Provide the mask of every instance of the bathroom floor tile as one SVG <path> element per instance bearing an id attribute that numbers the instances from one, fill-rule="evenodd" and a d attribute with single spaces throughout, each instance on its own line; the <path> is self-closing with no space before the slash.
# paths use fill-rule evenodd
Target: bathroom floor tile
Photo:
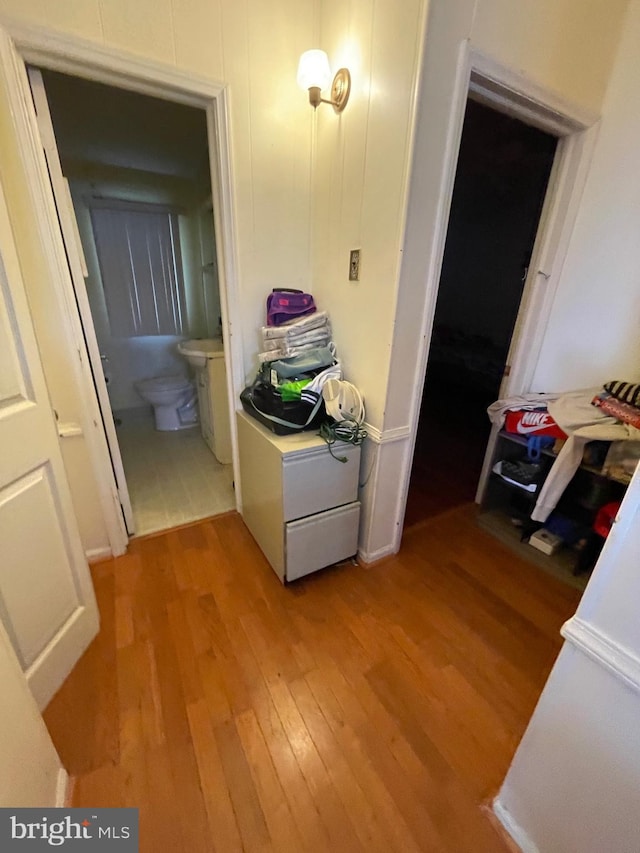
<path id="1" fill-rule="evenodd" d="M 117 432 L 134 518 L 136 535 L 142 535 L 180 525 L 235 508 L 232 465 L 222 465 L 215 458 L 202 437 L 198 427 L 174 432 L 158 432 L 155 428 L 151 408 L 141 407 L 114 412 L 119 421 Z"/>

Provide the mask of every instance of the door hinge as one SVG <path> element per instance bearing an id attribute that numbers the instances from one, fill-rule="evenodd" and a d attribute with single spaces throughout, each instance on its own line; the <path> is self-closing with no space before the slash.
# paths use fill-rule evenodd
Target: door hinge
<path id="1" fill-rule="evenodd" d="M 503 378 L 509 377 L 511 372 L 511 365 L 506 365 L 504 369 L 503 376 Z"/>

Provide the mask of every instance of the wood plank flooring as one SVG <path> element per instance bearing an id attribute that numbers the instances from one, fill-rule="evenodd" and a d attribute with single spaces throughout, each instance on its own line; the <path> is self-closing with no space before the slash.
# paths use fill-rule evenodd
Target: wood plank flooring
<path id="1" fill-rule="evenodd" d="M 75 779 L 73 805 L 140 807 L 141 851 L 293 851 L 441 851 L 487 853 L 509 849 L 481 807 L 498 790 L 560 645 L 559 627 L 574 611 L 580 594 L 531 565 L 518 561 L 504 546 L 475 526 L 473 505 L 447 512 L 406 533 L 401 554 L 369 568 L 341 565 L 282 588 L 239 517 L 233 514 L 133 543 L 127 556 L 95 565 L 93 574 L 102 617 L 101 631 L 44 715 L 65 766 Z"/>

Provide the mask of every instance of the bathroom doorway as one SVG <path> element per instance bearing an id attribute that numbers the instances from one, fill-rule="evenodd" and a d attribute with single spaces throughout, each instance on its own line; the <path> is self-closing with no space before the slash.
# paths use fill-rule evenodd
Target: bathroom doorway
<path id="1" fill-rule="evenodd" d="M 128 535 L 145 535 L 235 508 L 225 364 L 205 110 L 51 71 L 30 69 L 30 78 L 78 304 Z M 197 339 L 197 347 L 184 345 Z"/>

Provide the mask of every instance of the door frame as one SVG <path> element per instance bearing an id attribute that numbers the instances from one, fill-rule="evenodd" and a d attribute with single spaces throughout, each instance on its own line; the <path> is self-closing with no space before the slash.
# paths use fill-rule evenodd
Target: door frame
<path id="1" fill-rule="evenodd" d="M 508 355 L 511 372 L 501 387 L 501 397 L 526 393 L 530 390 L 595 145 L 599 126 L 599 115 L 561 97 L 555 91 L 539 85 L 464 41 L 460 47 L 448 123 L 446 149 L 444 154 L 436 219 L 421 306 L 422 319 L 413 385 L 410 390 L 408 438 L 399 504 L 400 511 L 395 533 L 393 551 L 399 550 L 403 533 L 402 522 L 406 506 L 444 252 L 467 99 L 472 98 L 558 137 L 558 143 Z M 476 502 L 480 502 L 488 474 L 495 436 L 492 431 L 476 494 Z M 413 171 L 420 167 L 420 154 L 418 150 L 414 155 Z"/>
<path id="2" fill-rule="evenodd" d="M 561 272 L 597 135 L 599 117 L 561 99 L 549 90 L 534 85 L 528 80 L 506 68 L 476 49 L 469 48 L 466 59 L 468 96 L 494 109 L 507 114 L 557 137 L 558 143 L 539 221 L 530 262 L 507 358 L 510 371 L 501 384 L 500 397 L 525 393 L 530 390 Z M 459 127 L 451 185 L 452 196 L 464 117 L 465 98 L 459 115 L 454 118 Z M 451 197 L 449 197 L 447 216 L 448 225 Z"/>
<path id="3" fill-rule="evenodd" d="M 90 362 L 104 429 L 125 526 L 129 535 L 135 533 L 132 509 L 105 378 L 100 351 L 86 288 L 87 267 L 69 184 L 62 170 L 45 84 L 40 69 L 33 66 L 27 72 L 36 112 L 39 135 L 44 148 L 52 191 L 60 225 L 61 233 L 66 252 L 71 279 Z"/>
<path id="4" fill-rule="evenodd" d="M 25 63 L 202 109 L 206 114 L 213 209 L 216 226 L 216 244 L 225 353 L 229 410 L 232 414 L 244 384 L 243 354 L 238 286 L 228 93 L 227 84 L 194 74 L 188 74 L 166 65 L 43 28 L 0 20 L 21 62 L 16 63 L 14 55 L 4 42 L 0 43 L 0 59 L 13 83 L 10 93 L 15 102 L 15 130 L 19 138 L 33 201 L 38 213 L 35 222 L 50 260 L 52 285 L 67 317 L 71 334 L 63 337 L 60 344 L 67 346 L 70 358 L 79 357 L 84 366 L 81 376 L 81 388 L 89 420 L 97 428 L 86 432 L 88 450 L 99 486 L 102 509 L 112 554 L 116 556 L 126 552 L 128 537 L 117 495 L 117 488 L 101 417 L 98 399 L 67 263 L 48 174 L 37 127 L 29 119 L 27 106 L 31 99 Z M 241 506 L 236 420 L 231 416 L 233 461 L 237 509 Z"/>

